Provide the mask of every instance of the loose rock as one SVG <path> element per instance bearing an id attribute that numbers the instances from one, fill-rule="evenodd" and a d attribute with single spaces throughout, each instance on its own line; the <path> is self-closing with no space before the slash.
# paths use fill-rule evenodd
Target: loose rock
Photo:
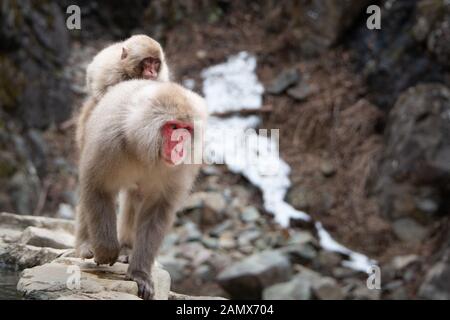
<path id="1" fill-rule="evenodd" d="M 241 214 L 241 217 L 242 221 L 247 222 L 252 222 L 258 220 L 260 216 L 260 215 L 259 211 L 254 207 L 251 206 L 244 208 Z"/>
<path id="2" fill-rule="evenodd" d="M 318 88 L 316 85 L 310 84 L 312 85 L 302 82 L 300 84 L 294 87 L 287 90 L 287 94 L 294 99 L 299 101 L 303 101 L 318 92 Z"/>
<path id="3" fill-rule="evenodd" d="M 295 84 L 299 81 L 300 77 L 299 72 L 295 69 L 287 69 L 289 70 L 285 70 L 280 74 L 266 87 L 266 91 L 271 94 L 280 94 L 286 90 L 286 89 Z"/>
<path id="4" fill-rule="evenodd" d="M 291 265 L 288 259 L 281 252 L 275 251 L 264 251 L 253 255 L 239 262 L 234 263 L 219 274 L 218 278 L 219 284 L 234 298 L 261 299 L 263 289 L 278 282 L 286 281 L 291 276 Z"/>
<path id="5" fill-rule="evenodd" d="M 75 238 L 70 234 L 66 232 L 62 231 L 54 231 L 42 228 L 34 227 L 27 227 L 23 233 L 20 239 L 21 243 L 35 246 L 40 247 L 47 247 L 59 249 L 66 249 L 74 247 Z"/>
<path id="6" fill-rule="evenodd" d="M 66 231 L 70 233 L 73 233 L 75 229 L 74 221 L 69 220 L 37 216 L 25 215 L 19 215 L 3 212 L 0 215 L 0 225 L 3 227 L 9 227 L 13 229 L 23 230 L 27 227 L 32 226 L 36 227 L 49 229 L 54 230 L 61 229 Z"/>
<path id="7" fill-rule="evenodd" d="M 416 222 L 412 219 L 406 218 L 396 220 L 393 224 L 393 230 L 396 236 L 401 240 L 406 242 L 410 242 L 419 243 L 424 239 L 427 234 L 427 229 Z"/>
<path id="8" fill-rule="evenodd" d="M 63 250 L 51 248 L 44 247 L 44 248 L 33 246 L 14 243 L 12 244 L 4 245 L 0 244 L 0 264 L 4 264 L 19 270 L 32 267 L 53 261 L 55 259 L 65 253 L 68 250 Z"/>
<path id="9" fill-rule="evenodd" d="M 422 298 L 426 299 L 441 300 L 450 300 L 450 263 L 447 261 L 440 261 L 433 266 L 427 273 L 424 281 L 419 290 L 418 295 Z"/>
<path id="10" fill-rule="evenodd" d="M 344 291 L 342 289 L 333 278 L 325 277 L 327 278 L 322 278 L 319 282 L 313 285 L 313 292 L 316 297 L 321 300 L 340 300 L 344 299 L 345 295 Z"/>
<path id="11" fill-rule="evenodd" d="M 263 300 L 307 300 L 311 299 L 311 284 L 302 277 L 294 277 L 293 279 L 287 282 L 279 283 L 264 289 L 263 296 Z"/>

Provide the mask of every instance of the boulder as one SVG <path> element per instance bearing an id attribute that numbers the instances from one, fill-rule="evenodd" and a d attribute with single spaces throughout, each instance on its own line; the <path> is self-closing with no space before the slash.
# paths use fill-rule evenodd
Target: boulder
<path id="1" fill-rule="evenodd" d="M 210 282 L 214 280 L 215 276 L 215 275 L 214 271 L 212 267 L 206 264 L 202 264 L 204 265 L 201 265 L 196 269 L 194 273 L 196 277 L 196 278 L 200 279 L 205 282 Z"/>
<path id="2" fill-rule="evenodd" d="M 217 192 L 196 192 L 191 195 L 186 202 L 183 209 L 186 210 L 198 210 L 199 216 L 198 223 L 204 226 L 208 226 L 216 224 L 222 221 L 224 217 L 224 212 L 227 205 L 225 201 L 224 197 L 221 193 Z"/>
<path id="3" fill-rule="evenodd" d="M 68 299 L 133 299 L 137 298 L 137 285 L 134 281 L 124 280 L 128 266 L 127 264 L 117 263 L 112 266 L 97 266 L 93 260 L 84 260 L 76 258 L 59 258 L 50 263 L 24 270 L 17 286 L 17 290 L 23 293 L 25 299 L 31 299 L 48 300 L 61 298 Z M 167 300 L 170 288 L 170 277 L 168 273 L 155 264 L 152 270 L 152 275 L 155 291 L 155 299 L 160 300 Z"/>
<path id="4" fill-rule="evenodd" d="M 220 237 L 221 234 L 227 230 L 232 228 L 233 226 L 233 221 L 231 220 L 226 220 L 224 221 L 213 228 L 209 233 L 212 237 Z"/>
<path id="5" fill-rule="evenodd" d="M 185 271 L 187 270 L 188 262 L 186 259 L 178 258 L 171 256 L 159 256 L 159 262 L 163 265 L 164 269 L 168 271 L 170 275 L 172 280 L 175 282 L 177 282 L 185 278 Z"/>
<path id="6" fill-rule="evenodd" d="M 318 268 L 326 269 L 330 269 L 341 265 L 342 263 L 343 257 L 338 253 L 330 251 L 329 251 L 324 250 L 320 251 L 317 258 L 315 262 Z"/>
<path id="7" fill-rule="evenodd" d="M 402 270 L 410 265 L 419 261 L 419 257 L 417 255 L 411 254 L 410 255 L 398 256 L 394 257 L 391 262 L 391 265 L 397 270 Z"/>
<path id="8" fill-rule="evenodd" d="M 317 256 L 317 250 L 311 244 L 307 243 L 302 243 L 304 244 L 293 244 L 285 247 L 281 249 L 281 250 L 287 254 L 292 263 L 305 264 L 311 263 Z"/>
<path id="9" fill-rule="evenodd" d="M 333 278 L 325 277 L 305 267 L 298 268 L 299 272 L 289 281 L 273 285 L 265 289 L 263 293 L 263 300 L 309 300 L 315 298 L 325 300 L 339 300 L 344 299 L 345 295 L 343 290 Z"/>
<path id="10" fill-rule="evenodd" d="M 186 242 L 193 241 L 197 241 L 201 240 L 202 236 L 202 234 L 198 228 L 196 224 L 191 221 L 188 221 L 181 226 L 177 228 L 176 232 L 178 233 L 179 237 L 179 241 L 183 243 Z"/>
<path id="11" fill-rule="evenodd" d="M 267 85 L 265 89 L 268 93 L 277 95 L 282 93 L 288 88 L 294 85 L 300 80 L 300 76 L 297 70 L 293 68 L 292 69 L 288 69 L 284 70 L 271 82 Z"/>
<path id="12" fill-rule="evenodd" d="M 287 94 L 292 98 L 299 101 L 303 101 L 308 99 L 311 96 L 315 94 L 319 91 L 317 85 L 307 83 L 302 81 L 299 84 L 294 87 L 287 90 Z"/>
<path id="13" fill-rule="evenodd" d="M 68 232 L 73 234 L 75 229 L 75 224 L 73 220 L 62 219 L 39 216 L 24 215 L 20 215 L 3 212 L 0 213 L 0 227 L 5 228 L 16 230 L 23 230 L 26 228 L 31 226 L 40 228 L 44 228 L 54 230 L 60 229 Z"/>
<path id="14" fill-rule="evenodd" d="M 341 281 L 343 291 L 344 291 L 347 296 L 347 299 L 362 300 L 376 300 L 380 299 L 381 294 L 382 290 L 374 288 L 375 289 L 369 289 L 367 286 L 367 279 L 361 280 L 364 278 L 358 277 L 354 277 L 350 278 L 346 278 Z M 383 290 L 387 283 L 383 284 L 384 282 L 382 284 Z"/>
<path id="15" fill-rule="evenodd" d="M 337 283 L 334 279 L 329 277 L 325 277 L 316 282 L 312 287 L 314 295 L 317 299 L 324 300 L 341 300 L 345 298 L 345 294 L 343 290 Z"/>
<path id="16" fill-rule="evenodd" d="M 308 189 L 298 183 L 290 188 L 287 197 L 287 201 L 293 206 L 297 209 L 301 210 L 314 211 L 320 214 L 328 214 L 329 210 L 332 209 L 336 202 L 336 200 L 332 193 L 330 193 L 325 190 L 313 189 Z"/>
<path id="17" fill-rule="evenodd" d="M 282 282 L 289 279 L 292 271 L 289 259 L 281 252 L 273 250 L 268 250 L 253 255 L 231 265 L 223 270 L 217 277 L 219 284 L 230 294 L 232 298 L 241 299 L 261 299 L 264 288 L 277 283 Z"/>
<path id="18" fill-rule="evenodd" d="M 44 228 L 32 227 L 30 226 L 25 229 L 21 236 L 20 241 L 22 244 L 26 244 L 35 246 L 40 247 L 48 247 L 58 249 L 66 249 L 74 247 L 75 240 L 74 236 L 66 232 L 62 231 L 57 231 L 49 230 Z"/>
<path id="19" fill-rule="evenodd" d="M 260 217 L 260 215 L 259 210 L 252 206 L 248 206 L 248 207 L 243 208 L 240 216 L 243 222 L 253 222 L 259 219 Z"/>
<path id="20" fill-rule="evenodd" d="M 0 263 L 19 270 L 36 266 L 53 261 L 53 260 L 67 252 L 67 250 L 57 249 L 45 247 L 39 247 L 28 245 L 14 243 L 10 244 L 0 244 Z"/>
<path id="21" fill-rule="evenodd" d="M 258 239 L 262 236 L 262 232 L 256 228 L 252 228 L 244 231 L 239 234 L 238 238 L 238 242 L 239 246 L 243 247 L 246 246 L 251 245 L 254 241 Z"/>
<path id="22" fill-rule="evenodd" d="M 234 233 L 230 231 L 224 231 L 220 236 L 218 240 L 218 244 L 220 248 L 225 249 L 232 249 L 236 247 L 236 241 L 234 237 Z"/>
<path id="23" fill-rule="evenodd" d="M 392 225 L 394 233 L 400 240 L 407 242 L 412 242 L 419 243 L 423 241 L 427 235 L 427 229 L 419 224 L 415 220 L 407 218 L 401 218 L 394 221 Z"/>
<path id="24" fill-rule="evenodd" d="M 440 213 L 445 214 L 450 194 L 448 186 L 450 182 L 450 142 L 448 138 L 450 130 L 450 89 L 440 84 L 420 84 L 405 91 L 398 99 L 394 107 L 390 112 L 385 131 L 385 148 L 376 169 L 373 173 L 370 184 L 371 193 L 375 195 L 385 216 L 394 220 L 401 218 L 413 218 L 419 222 L 427 222 L 434 218 Z M 418 228 L 414 228 L 419 236 L 424 234 Z M 397 232 L 400 237 L 403 233 Z M 404 222 L 398 230 L 402 229 Z"/>
<path id="25" fill-rule="evenodd" d="M 379 300 L 381 296 L 381 290 L 377 289 L 371 289 L 367 288 L 366 283 L 361 283 L 354 288 L 350 295 L 351 300 L 352 299 L 359 300 Z"/>
<path id="26" fill-rule="evenodd" d="M 51 218 L 47 217 L 19 215 L 2 212 L 0 215 L 0 263 L 19 270 L 26 268 L 31 268 L 35 266 L 50 262 L 58 257 L 68 253 L 71 250 L 63 250 L 73 247 L 74 241 L 74 222 L 69 220 Z"/>
<path id="27" fill-rule="evenodd" d="M 310 282 L 306 280 L 302 277 L 294 277 L 292 280 L 285 282 L 273 285 L 265 289 L 264 288 L 263 297 L 264 300 L 311 300 L 311 286 Z"/>
<path id="28" fill-rule="evenodd" d="M 418 292 L 418 296 L 423 299 L 444 300 L 450 300 L 450 249 L 448 246 L 442 256 L 440 260 L 433 265 L 426 274 L 421 286 L 420 287 Z"/>
<path id="29" fill-rule="evenodd" d="M 444 1 L 431 1 L 421 0 L 417 6 L 417 13 L 415 19 L 415 23 L 413 27 L 413 35 L 417 41 L 426 43 L 427 48 L 435 57 L 439 62 L 446 66 L 450 66 L 450 6 Z"/>

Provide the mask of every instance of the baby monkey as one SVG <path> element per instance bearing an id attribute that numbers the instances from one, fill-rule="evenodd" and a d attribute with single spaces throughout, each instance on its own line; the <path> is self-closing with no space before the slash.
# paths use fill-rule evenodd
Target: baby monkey
<path id="1" fill-rule="evenodd" d="M 133 79 L 146 79 L 166 82 L 169 81 L 169 69 L 166 62 L 164 52 L 160 44 L 149 36 L 143 35 L 135 35 L 122 42 L 119 42 L 106 47 L 97 54 L 87 68 L 86 77 L 86 84 L 88 93 L 88 97 L 83 106 L 77 122 L 76 135 L 76 140 L 79 150 L 82 150 L 84 139 L 84 126 L 92 111 L 100 100 L 110 87 L 123 81 Z"/>
<path id="2" fill-rule="evenodd" d="M 154 293 L 151 272 L 155 257 L 165 235 L 173 222 L 176 211 L 180 209 L 191 188 L 199 169 L 199 164 L 191 164 L 181 161 L 186 157 L 202 150 L 194 150 L 195 146 L 201 145 L 203 129 L 207 116 L 207 107 L 202 97 L 174 83 L 166 83 L 144 80 L 129 80 L 110 88 L 86 122 L 84 147 L 81 151 L 79 170 L 80 196 L 77 219 L 76 247 L 78 255 L 84 258 L 93 258 L 99 264 L 114 264 L 118 257 L 120 249 L 124 247 L 132 248 L 127 274 L 128 278 L 137 282 L 139 296 L 145 299 L 151 299 Z M 117 232 L 115 200 L 119 193 L 119 238 Z"/>
<path id="3" fill-rule="evenodd" d="M 100 51 L 94 58 L 87 68 L 86 79 L 88 94 L 98 100 L 103 96 L 108 88 L 122 81 L 133 79 L 147 79 L 161 81 L 169 81 L 169 70 L 165 60 L 165 56 L 162 48 L 160 44 L 149 36 L 143 35 L 135 35 L 122 42 L 113 44 Z"/>

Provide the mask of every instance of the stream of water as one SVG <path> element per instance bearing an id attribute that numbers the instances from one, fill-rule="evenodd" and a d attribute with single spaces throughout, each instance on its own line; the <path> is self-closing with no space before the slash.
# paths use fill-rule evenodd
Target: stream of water
<path id="1" fill-rule="evenodd" d="M 4 269 L 0 268 L 0 300 L 18 300 L 23 297 L 16 291 L 16 286 L 19 279 L 20 271 L 16 271 L 8 269 Z"/>

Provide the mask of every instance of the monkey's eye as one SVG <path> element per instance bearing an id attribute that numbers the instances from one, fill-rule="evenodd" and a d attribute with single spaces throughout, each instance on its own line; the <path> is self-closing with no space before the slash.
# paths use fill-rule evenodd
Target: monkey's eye
<path id="1" fill-rule="evenodd" d="M 176 130 L 177 129 L 177 125 L 175 124 L 171 124 L 171 127 L 170 125 L 171 129 Z"/>

